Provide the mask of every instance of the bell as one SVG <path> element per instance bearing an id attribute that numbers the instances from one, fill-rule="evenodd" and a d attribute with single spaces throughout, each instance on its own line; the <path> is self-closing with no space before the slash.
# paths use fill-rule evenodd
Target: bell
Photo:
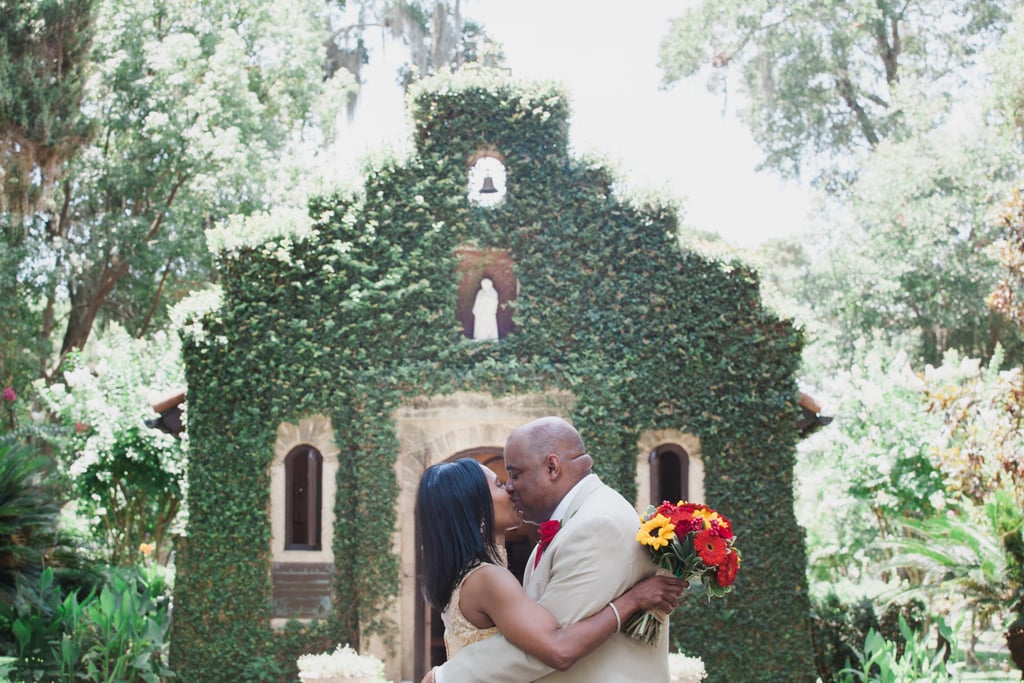
<path id="1" fill-rule="evenodd" d="M 493 178 L 489 175 L 484 178 L 482 187 L 479 192 L 481 194 L 488 194 L 497 193 L 498 191 L 493 182 Z"/>

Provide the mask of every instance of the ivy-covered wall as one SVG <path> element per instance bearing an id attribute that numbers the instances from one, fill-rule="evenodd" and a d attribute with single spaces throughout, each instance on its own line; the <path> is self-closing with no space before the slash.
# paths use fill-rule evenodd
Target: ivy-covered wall
<path id="1" fill-rule="evenodd" d="M 613 195 L 608 171 L 568 156 L 568 98 L 551 84 L 520 84 L 479 73 L 431 80 L 411 97 L 415 150 L 408 159 L 385 161 L 369 172 L 359 196 L 325 196 L 310 202 L 310 222 L 301 236 L 283 236 L 221 253 L 222 301 L 189 330 L 186 347 L 191 445 L 188 537 L 178 554 L 171 665 L 189 683 L 258 680 L 274 659 L 290 679 L 296 653 L 326 649 L 388 626 L 383 616 L 398 587 L 398 560 L 390 550 L 396 503 L 394 409 L 406 398 L 468 390 L 500 395 L 559 388 L 577 396 L 573 415 L 603 479 L 633 498 L 637 437 L 646 429 L 671 429 L 699 436 L 706 468 L 705 499 L 733 520 L 744 556 L 734 593 L 710 604 L 692 599 L 673 616 L 672 636 L 679 648 L 704 659 L 711 681 L 814 681 L 808 622 L 804 540 L 791 504 L 800 333 L 762 307 L 756 274 L 741 264 L 716 262 L 678 248 L 676 215 L 669 206 L 632 204 Z M 277 424 L 320 413 L 332 419 L 340 452 L 335 507 L 335 613 L 318 626 L 271 631 L 269 475 Z M 507 249 L 520 282 L 513 334 L 494 344 L 467 340 L 456 317 L 458 248 Z M 483 208 L 466 201 L 469 159 L 484 148 L 504 155 L 509 191 L 499 206 Z"/>

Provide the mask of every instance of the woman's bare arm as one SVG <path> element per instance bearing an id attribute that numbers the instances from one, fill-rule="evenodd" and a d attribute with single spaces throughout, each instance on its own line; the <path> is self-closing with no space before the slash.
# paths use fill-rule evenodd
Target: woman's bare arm
<path id="1" fill-rule="evenodd" d="M 619 629 L 619 622 L 612 608 L 607 606 L 587 618 L 562 627 L 549 611 L 528 597 L 514 576 L 503 568 L 493 565 L 478 570 L 468 577 L 462 586 L 460 608 L 470 622 L 482 628 L 494 625 L 510 643 L 557 670 L 564 671 L 579 659 L 596 649 Z M 678 598 L 686 583 L 670 577 L 653 577 L 643 581 L 612 601 L 623 623 L 637 611 L 657 609 L 670 613 L 678 603 Z"/>

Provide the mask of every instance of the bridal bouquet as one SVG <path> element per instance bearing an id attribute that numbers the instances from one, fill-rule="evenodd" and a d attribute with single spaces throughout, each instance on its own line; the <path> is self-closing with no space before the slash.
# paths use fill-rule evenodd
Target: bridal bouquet
<path id="1" fill-rule="evenodd" d="M 722 596 L 730 591 L 741 562 L 740 552 L 735 546 L 731 522 L 713 509 L 701 504 L 680 501 L 675 504 L 665 502 L 656 508 L 651 505 L 642 519 L 642 523 L 636 539 L 650 551 L 660 571 L 685 579 L 692 584 L 699 582 L 708 598 Z M 630 618 L 624 626 L 624 631 L 633 638 L 653 645 L 658 641 L 665 616 L 648 612 L 641 612 Z"/>

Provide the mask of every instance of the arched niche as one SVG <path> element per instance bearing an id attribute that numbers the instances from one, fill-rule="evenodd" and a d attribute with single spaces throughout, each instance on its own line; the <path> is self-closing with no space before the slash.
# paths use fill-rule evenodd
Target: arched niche
<path id="1" fill-rule="evenodd" d="M 469 160 L 467 175 L 467 195 L 470 201 L 478 206 L 489 207 L 497 205 L 505 197 L 507 190 L 507 174 L 504 156 L 492 148 L 477 151 Z"/>
<path id="2" fill-rule="evenodd" d="M 680 492 L 679 498 L 700 503 L 705 503 L 704 478 L 705 474 L 700 441 L 695 435 L 682 433 L 676 430 L 645 430 L 637 441 L 636 461 L 637 511 L 643 513 L 649 505 L 656 505 L 662 502 L 661 496 L 668 493 L 665 485 L 658 485 L 663 480 L 672 493 Z M 671 477 L 675 482 L 664 481 Z"/>
<path id="3" fill-rule="evenodd" d="M 514 263 L 508 250 L 479 248 L 472 246 L 463 246 L 456 251 L 457 265 L 457 274 L 459 281 L 456 309 L 456 315 L 461 325 L 466 338 L 473 339 L 474 321 L 473 307 L 476 297 L 481 288 L 481 282 L 486 278 L 490 280 L 498 295 L 497 330 L 499 340 L 514 332 L 515 326 L 513 318 L 518 290 L 518 281 L 516 277 Z"/>

